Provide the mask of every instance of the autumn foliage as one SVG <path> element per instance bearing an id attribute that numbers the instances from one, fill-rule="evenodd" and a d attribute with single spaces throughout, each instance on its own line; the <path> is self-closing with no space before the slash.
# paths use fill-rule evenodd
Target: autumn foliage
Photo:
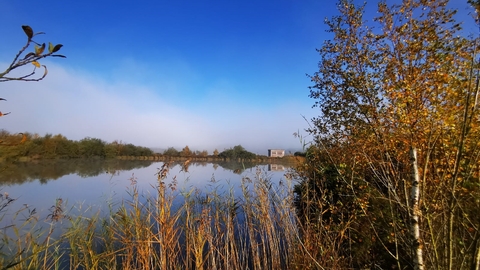
<path id="1" fill-rule="evenodd" d="M 404 0 L 400 5 L 387 6 L 385 2 L 378 3 L 378 16 L 371 21 L 364 20 L 364 6 L 357 7 L 350 1 L 343 0 L 338 3 L 340 14 L 326 21 L 334 37 L 317 50 L 320 56 L 319 69 L 311 77 L 310 97 L 314 99 L 320 115 L 312 120 L 313 125 L 309 131 L 314 137 L 314 144 L 307 154 L 307 161 L 299 171 L 303 180 L 297 188 L 299 212 L 305 222 L 311 224 L 305 236 L 331 239 L 331 245 L 317 254 L 319 260 L 336 267 L 368 267 L 378 264 L 382 268 L 451 269 L 468 268 L 478 264 L 480 246 L 478 229 L 480 222 L 478 213 L 480 196 L 479 181 L 480 132 L 478 106 L 478 63 L 477 59 L 478 39 L 462 36 L 461 24 L 454 19 L 455 11 L 447 8 L 448 1 Z M 420 177 L 420 244 L 416 246 L 410 228 L 412 219 L 410 148 L 418 151 L 418 169 Z M 423 250 L 423 265 L 414 264 L 418 249 Z M 332 260 L 324 262 L 328 253 Z M 312 241 L 312 250 L 319 244 Z"/>

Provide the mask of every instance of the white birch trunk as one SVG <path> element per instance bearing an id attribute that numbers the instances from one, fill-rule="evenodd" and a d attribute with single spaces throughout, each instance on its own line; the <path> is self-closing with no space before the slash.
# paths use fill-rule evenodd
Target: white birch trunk
<path id="1" fill-rule="evenodd" d="M 419 270 L 424 270 L 423 259 L 423 255 L 421 241 L 419 223 L 421 212 L 419 203 L 420 191 L 420 178 L 418 170 L 417 155 L 416 148 L 411 147 L 410 151 L 410 155 L 412 175 L 411 174 L 412 181 L 411 198 L 411 230 L 413 238 L 414 264 L 414 269 Z"/>
<path id="2" fill-rule="evenodd" d="M 473 264 L 472 265 L 471 269 L 476 270 L 480 270 L 480 238 L 478 238 L 476 242 L 476 254 L 474 254 Z"/>

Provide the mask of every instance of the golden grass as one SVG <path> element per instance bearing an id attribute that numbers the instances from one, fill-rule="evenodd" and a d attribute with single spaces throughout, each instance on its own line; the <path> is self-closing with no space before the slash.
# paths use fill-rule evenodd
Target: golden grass
<path id="1" fill-rule="evenodd" d="M 149 196 L 140 196 L 133 175 L 129 200 L 124 201 L 106 217 L 98 215 L 70 217 L 63 212 L 62 201 L 57 200 L 49 216 L 51 223 L 46 235 L 34 227 L 36 221 L 32 218 L 27 220 L 27 224 L 19 227 L 4 228 L 1 251 L 0 269 L 97 269 L 309 269 L 318 269 L 319 265 L 308 251 L 305 240 L 306 232 L 299 227 L 293 206 L 293 190 L 291 180 L 283 181 L 278 185 L 273 185 L 265 173 L 258 169 L 255 175 L 242 177 L 242 196 L 235 197 L 233 190 L 221 194 L 217 189 L 209 192 L 194 189 L 178 193 L 176 177 L 168 184 L 165 182 L 170 168 L 167 162 L 158 172 L 156 185 L 152 185 L 153 193 Z M 53 230 L 60 230 L 59 221 L 68 224 L 68 228 L 57 240 L 51 237 Z M 183 203 L 179 206 L 173 204 L 179 193 L 183 198 Z M 11 231 L 19 232 L 9 237 Z M 25 227 L 27 232 L 20 233 Z"/>

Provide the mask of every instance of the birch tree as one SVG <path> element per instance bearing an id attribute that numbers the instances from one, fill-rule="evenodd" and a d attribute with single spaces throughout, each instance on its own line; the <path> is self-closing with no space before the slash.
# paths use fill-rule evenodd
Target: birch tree
<path id="1" fill-rule="evenodd" d="M 362 224 L 369 224 L 369 235 L 395 263 L 394 267 L 449 269 L 470 267 L 475 264 L 479 247 L 478 216 L 479 181 L 480 131 L 477 105 L 478 97 L 477 39 L 461 35 L 461 22 L 455 21 L 456 11 L 448 9 L 448 0 L 404 0 L 399 4 L 388 6 L 384 1 L 378 4 L 378 16 L 368 21 L 364 18 L 364 6 L 355 6 L 352 1 L 340 0 L 338 4 L 339 15 L 325 21 L 334 36 L 332 40 L 327 40 L 318 51 L 320 57 L 319 70 L 310 76 L 313 84 L 310 88 L 310 97 L 315 100 L 314 107 L 319 109 L 319 116 L 313 119 L 310 132 L 315 138 L 315 142 L 340 176 L 336 179 L 343 182 L 345 195 L 356 198 L 362 214 L 348 224 L 351 229 L 359 229 Z M 370 196 L 360 196 L 359 186 L 368 186 Z M 415 167 L 409 149 L 416 149 Z M 372 206 L 382 204 L 384 209 L 380 212 Z M 413 170 L 417 170 L 416 177 L 409 177 Z M 392 267 L 391 260 L 382 267 Z M 382 237 L 383 232 L 392 237 Z M 361 206 L 358 201 L 366 201 Z"/>

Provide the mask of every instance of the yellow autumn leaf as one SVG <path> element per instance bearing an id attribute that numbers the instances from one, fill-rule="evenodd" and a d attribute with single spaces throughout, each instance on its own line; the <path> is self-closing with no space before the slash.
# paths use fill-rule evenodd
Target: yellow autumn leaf
<path id="1" fill-rule="evenodd" d="M 39 68 L 41 66 L 39 62 L 35 61 L 32 61 L 32 63 L 35 67 Z"/>

